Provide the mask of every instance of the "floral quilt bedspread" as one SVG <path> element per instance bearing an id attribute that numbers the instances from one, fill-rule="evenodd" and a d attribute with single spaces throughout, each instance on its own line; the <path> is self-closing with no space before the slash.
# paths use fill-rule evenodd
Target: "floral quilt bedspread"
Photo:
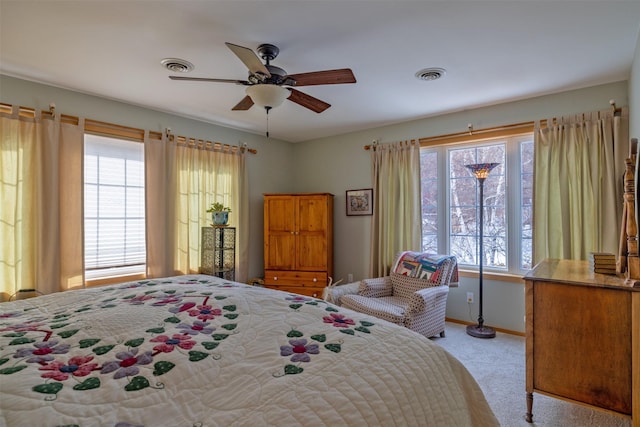
<path id="1" fill-rule="evenodd" d="M 237 283 L 203 275 L 190 275 L 64 292 L 0 305 L 0 426 L 175 426 L 384 425 L 491 426 L 498 424 L 477 384 L 459 362 L 434 343 L 406 329 L 316 299 Z"/>

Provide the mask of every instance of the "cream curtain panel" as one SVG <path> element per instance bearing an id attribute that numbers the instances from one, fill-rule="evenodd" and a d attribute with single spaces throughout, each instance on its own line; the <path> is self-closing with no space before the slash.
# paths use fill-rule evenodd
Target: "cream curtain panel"
<path id="1" fill-rule="evenodd" d="M 171 161 L 173 148 L 166 140 L 165 135 L 161 139 L 155 138 L 150 138 L 147 130 L 144 136 L 145 186 L 145 199 L 146 265 L 147 277 L 152 278 L 166 277 L 181 274 L 174 267 L 173 263 L 174 243 L 173 235 L 174 213 L 173 201 L 175 192 L 174 169 L 174 162 Z"/>
<path id="2" fill-rule="evenodd" d="M 59 115 L 43 116 L 38 110 L 32 115 L 22 114 L 17 106 L 0 110 L 0 301 L 7 300 L 21 289 L 35 289 L 42 293 L 51 293 L 84 286 L 83 178 L 84 174 L 84 120 L 80 118 L 72 124 Z M 147 277 L 156 277 L 197 272 L 199 267 L 200 227 L 210 225 L 211 219 L 206 210 L 212 202 L 219 201 L 232 208 L 231 223 L 236 227 L 236 281 L 246 281 L 248 260 L 248 184 L 244 149 L 177 137 L 151 138 L 146 131 L 144 137 L 145 150 Z"/>
<path id="3" fill-rule="evenodd" d="M 549 258 L 586 260 L 590 251 L 617 253 L 620 235 L 622 214 L 624 159 L 629 156 L 628 123 L 628 110 L 624 107 L 617 115 L 611 110 L 583 114 L 575 116 L 548 119 L 545 127 L 539 122 L 535 122 L 534 139 L 534 224 L 533 229 L 534 263 Z"/>
<path id="4" fill-rule="evenodd" d="M 386 144 L 374 144 L 371 157 L 372 165 L 372 177 L 374 198 L 373 209 L 373 216 L 371 228 L 371 257 L 369 277 L 380 277 L 388 275 L 394 257 L 398 251 L 405 250 L 421 251 L 421 217 L 420 154 L 420 145 L 418 140 L 412 140 Z"/>
<path id="5" fill-rule="evenodd" d="M 82 180 L 83 164 L 83 123 L 76 125 L 61 122 L 59 116 L 44 118 L 37 112 L 34 117 L 22 117 L 17 106 L 13 106 L 10 114 L 0 113 L 0 156 L 1 160 L 0 181 L 0 232 L 1 238 L 0 263 L 0 291 L 2 299 L 6 300 L 21 289 L 35 289 L 44 294 L 83 286 L 84 280 L 83 274 L 82 227 L 77 226 L 82 223 Z"/>
<path id="6" fill-rule="evenodd" d="M 173 264 L 175 270 L 181 273 L 197 273 L 200 265 L 200 249 L 201 227 L 211 225 L 212 217 L 206 211 L 213 202 L 220 202 L 231 208 L 230 225 L 236 227 L 236 266 L 235 277 L 236 281 L 245 282 L 248 274 L 248 235 L 249 231 L 248 208 L 248 179 L 245 164 L 245 152 L 241 150 L 219 149 L 209 142 L 199 140 L 174 138 L 169 145 L 174 163 L 172 170 L 176 196 L 173 201 L 174 222 L 175 226 L 172 237 L 174 241 Z"/>

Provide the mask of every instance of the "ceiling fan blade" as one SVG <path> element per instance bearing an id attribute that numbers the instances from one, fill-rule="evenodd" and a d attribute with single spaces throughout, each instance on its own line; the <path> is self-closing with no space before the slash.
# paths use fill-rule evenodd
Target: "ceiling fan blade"
<path id="1" fill-rule="evenodd" d="M 295 74 L 286 77 L 293 78 L 296 82 L 296 86 L 324 85 L 331 84 L 337 84 L 356 83 L 355 77 L 351 69 L 346 68 L 342 69 L 330 70 Z"/>
<path id="2" fill-rule="evenodd" d="M 309 95 L 294 89 L 289 88 L 291 95 L 287 99 L 302 106 L 311 110 L 317 113 L 321 113 L 331 106 L 331 105 L 327 103 Z"/>
<path id="3" fill-rule="evenodd" d="M 259 73 L 268 77 L 272 77 L 269 71 L 264 64 L 263 64 L 254 51 L 248 48 L 230 43 L 226 42 L 227 47 L 234 52 L 239 59 L 246 65 L 252 75 L 253 74 Z"/>
<path id="4" fill-rule="evenodd" d="M 242 111 L 250 109 L 254 104 L 253 100 L 247 95 L 237 104 L 231 109 L 235 111 L 240 110 Z"/>
<path id="5" fill-rule="evenodd" d="M 216 82 L 229 83 L 233 83 L 241 85 L 250 85 L 250 82 L 243 80 L 226 79 L 208 78 L 185 77 L 181 76 L 169 76 L 169 78 L 173 80 L 192 81 L 197 81 Z"/>

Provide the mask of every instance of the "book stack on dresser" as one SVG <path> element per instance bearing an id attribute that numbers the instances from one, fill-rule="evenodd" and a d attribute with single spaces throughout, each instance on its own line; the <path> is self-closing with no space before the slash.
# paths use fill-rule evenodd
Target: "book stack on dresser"
<path id="1" fill-rule="evenodd" d="M 616 274 L 616 260 L 615 255 L 611 253 L 607 253 L 591 252 L 589 256 L 589 260 L 590 270 L 595 273 L 604 274 Z"/>

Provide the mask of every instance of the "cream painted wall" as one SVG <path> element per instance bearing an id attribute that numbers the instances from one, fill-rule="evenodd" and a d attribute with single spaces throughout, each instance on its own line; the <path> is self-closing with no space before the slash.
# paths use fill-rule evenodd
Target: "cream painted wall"
<path id="1" fill-rule="evenodd" d="M 640 30 L 637 38 L 635 53 L 629 80 L 629 96 L 630 118 L 630 130 L 629 134 L 631 138 L 636 138 L 640 139 Z"/>
<path id="2" fill-rule="evenodd" d="M 58 112 L 124 125 L 158 131 L 170 127 L 175 134 L 217 141 L 237 145 L 245 142 L 259 153 L 248 157 L 250 197 L 250 220 L 249 277 L 261 276 L 263 268 L 263 209 L 262 194 L 269 192 L 330 192 L 335 194 L 335 279 L 346 279 L 348 273 L 354 274 L 356 280 L 366 277 L 368 268 L 370 217 L 347 217 L 345 211 L 345 191 L 350 189 L 371 188 L 370 154 L 362 148 L 374 140 L 385 142 L 465 131 L 469 122 L 477 129 L 544 118 L 553 115 L 561 115 L 608 108 L 608 99 L 615 99 L 619 106 L 628 105 L 628 89 L 626 81 L 450 114 L 328 138 L 296 144 L 292 144 L 264 137 L 93 96 L 0 75 L 0 102 L 42 109 L 47 109 L 50 102 L 55 102 Z M 524 331 L 524 293 L 521 281 L 509 282 L 484 280 L 484 314 L 487 324 L 510 330 Z M 450 318 L 474 322 L 477 316 L 477 303 L 470 308 L 466 302 L 466 291 L 477 291 L 477 279 L 463 278 L 459 288 L 452 288 L 447 306 L 447 314 Z M 636 87 L 640 85 L 636 55 L 634 76 Z M 636 96 L 636 106 L 640 97 Z"/>
<path id="3" fill-rule="evenodd" d="M 531 121 L 556 115 L 564 115 L 609 108 L 609 99 L 615 99 L 618 106 L 628 106 L 628 89 L 626 81 L 572 91 L 418 120 L 406 123 L 295 144 L 296 169 L 294 178 L 296 191 L 325 191 L 335 194 L 334 220 L 335 224 L 335 279 L 346 279 L 350 272 L 356 281 L 367 277 L 369 266 L 370 229 L 371 217 L 347 217 L 345 211 L 345 191 L 350 189 L 371 188 L 370 153 L 362 148 L 376 139 L 383 143 L 407 139 L 434 136 L 466 131 L 468 122 L 476 129 L 488 128 L 508 124 Z M 487 324 L 514 331 L 524 332 L 524 283 L 519 279 L 512 282 L 484 280 L 483 293 L 484 297 L 483 314 Z M 478 283 L 476 279 L 462 277 L 460 287 L 451 289 L 447 305 L 447 316 L 454 319 L 475 322 L 477 318 Z M 476 303 L 469 307 L 466 301 L 466 291 L 475 291 Z"/>
<path id="4" fill-rule="evenodd" d="M 173 134 L 237 145 L 247 143 L 247 147 L 258 149 L 258 155 L 247 155 L 250 197 L 250 235 L 248 277 L 262 276 L 263 268 L 263 193 L 284 192 L 293 192 L 291 165 L 296 163 L 292 144 L 274 139 L 266 139 L 265 137 L 135 106 L 89 95 L 0 75 L 0 102 L 47 110 L 50 103 L 54 102 L 59 113 L 89 118 L 111 123 L 162 132 L 166 127 L 171 128 Z"/>

